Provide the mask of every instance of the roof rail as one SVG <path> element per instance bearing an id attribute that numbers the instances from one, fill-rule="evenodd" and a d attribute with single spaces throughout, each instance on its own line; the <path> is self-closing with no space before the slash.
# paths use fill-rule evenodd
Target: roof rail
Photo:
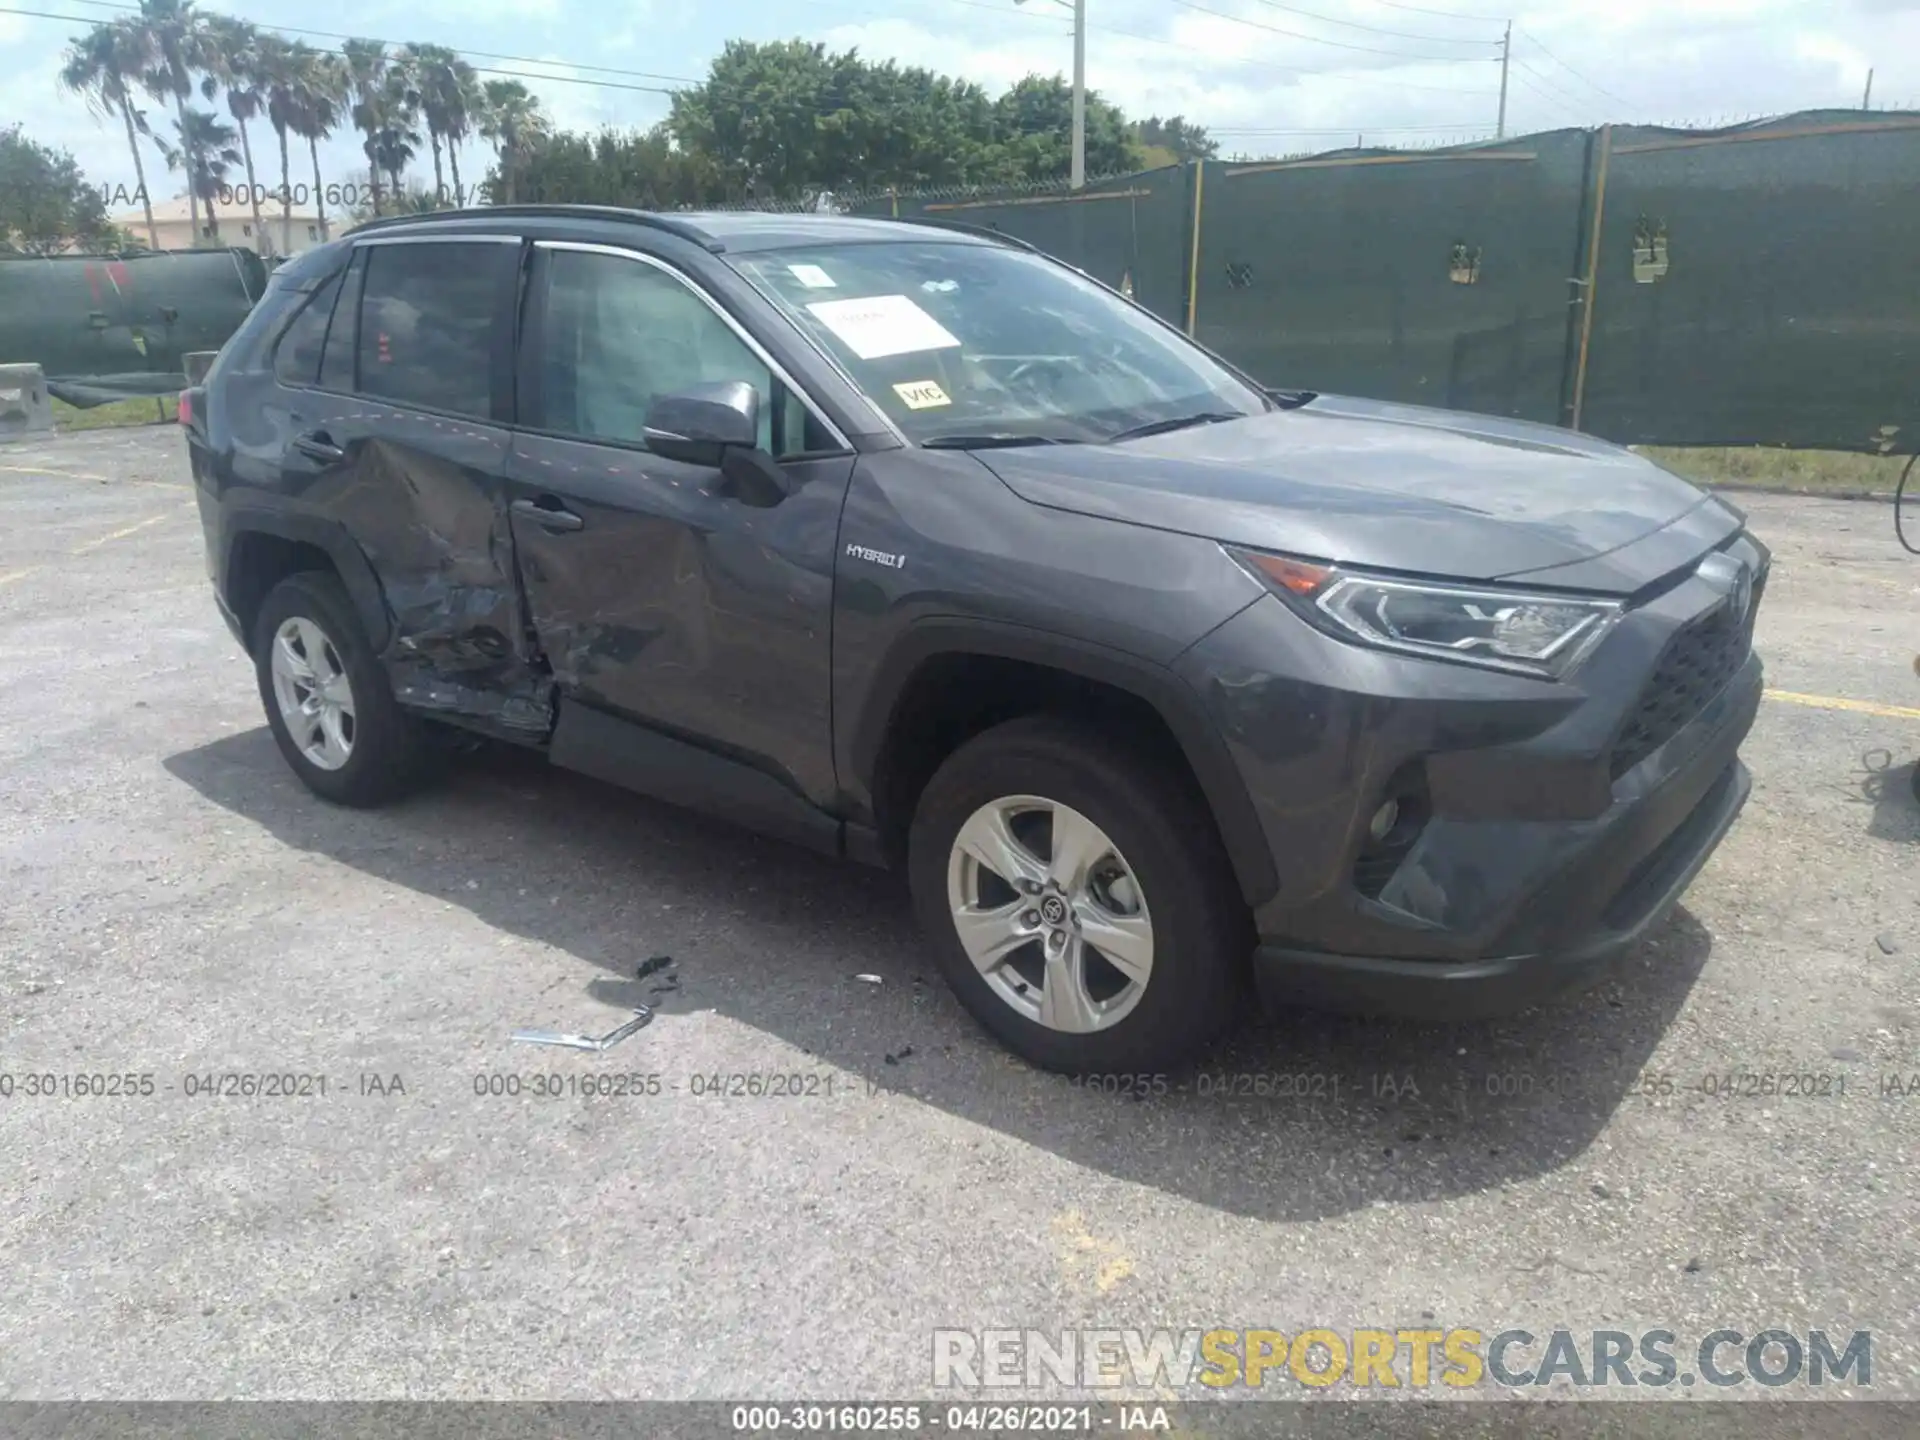
<path id="1" fill-rule="evenodd" d="M 942 229 L 974 235 L 994 240 L 1035 253 L 1045 253 L 1037 246 L 1021 238 L 991 227 L 944 219 L 921 216 L 891 216 L 869 217 L 901 223 Z"/>
<path id="2" fill-rule="evenodd" d="M 724 251 L 724 244 L 709 233 L 688 222 L 654 212 L 611 206 L 576 204 L 509 204 L 483 206 L 401 215 L 380 217 L 355 227 L 345 238 L 371 231 L 449 220 L 550 217 L 620 221 L 647 226 L 678 236 L 717 254 Z"/>

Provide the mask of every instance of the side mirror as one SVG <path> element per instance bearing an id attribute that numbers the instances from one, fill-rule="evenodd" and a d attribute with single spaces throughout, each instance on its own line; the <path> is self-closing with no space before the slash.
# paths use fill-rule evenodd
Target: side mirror
<path id="1" fill-rule="evenodd" d="M 697 465 L 719 468 L 728 450 L 735 447 L 755 448 L 758 442 L 759 398 L 756 389 L 746 381 L 716 382 L 654 399 L 647 412 L 642 433 L 649 449 L 664 458 Z"/>

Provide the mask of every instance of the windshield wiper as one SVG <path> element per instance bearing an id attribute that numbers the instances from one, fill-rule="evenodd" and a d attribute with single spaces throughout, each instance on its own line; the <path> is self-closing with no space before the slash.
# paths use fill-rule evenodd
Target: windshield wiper
<path id="1" fill-rule="evenodd" d="M 1038 434 L 1000 433 L 996 434 L 953 434 L 937 436 L 920 442 L 922 448 L 947 449 L 980 449 L 1081 443 L 1075 440 Z"/>
<path id="2" fill-rule="evenodd" d="M 1109 437 L 1106 443 L 1113 443 L 1165 433 L 1205 424 L 1219 423 L 1248 418 L 1240 412 L 1202 412 L 1150 422 L 1123 430 Z"/>

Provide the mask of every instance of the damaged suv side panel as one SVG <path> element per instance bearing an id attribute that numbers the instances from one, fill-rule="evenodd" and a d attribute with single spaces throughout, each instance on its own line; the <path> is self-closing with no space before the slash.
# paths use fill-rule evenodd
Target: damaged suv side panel
<path id="1" fill-rule="evenodd" d="M 531 644 L 518 582 L 504 476 L 511 414 L 511 342 L 522 251 L 518 236 L 463 235 L 410 245 L 371 237 L 276 276 L 276 289 L 303 293 L 303 300 L 279 301 L 263 365 L 240 367 L 233 380 L 237 402 L 208 415 L 208 425 L 226 431 L 227 482 L 260 487 L 230 510 L 278 515 L 261 529 L 288 535 L 308 516 L 326 516 L 350 534 L 375 579 L 385 621 L 382 659 L 400 703 L 513 739 L 544 741 L 552 726 L 551 683 Z"/>

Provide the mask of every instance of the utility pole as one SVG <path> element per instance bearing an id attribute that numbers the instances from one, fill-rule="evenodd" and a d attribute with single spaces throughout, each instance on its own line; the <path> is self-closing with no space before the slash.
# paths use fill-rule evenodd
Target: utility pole
<path id="1" fill-rule="evenodd" d="M 1072 115 L 1072 130 L 1071 187 L 1077 190 L 1085 185 L 1085 72 L 1086 0 L 1073 0 L 1074 29 Z"/>
<path id="2" fill-rule="evenodd" d="M 1059 5 L 1072 11 L 1074 23 L 1073 38 L 1073 63 L 1070 184 L 1075 190 L 1085 185 L 1085 70 L 1086 0 L 1053 0 Z M 1024 4 L 1027 0 L 1015 0 L 1015 4 Z"/>
<path id="3" fill-rule="evenodd" d="M 1870 110 L 1871 95 L 1874 71 L 1871 67 L 1868 71 L 1862 105 L 1862 110 Z"/>
<path id="4" fill-rule="evenodd" d="M 1502 43 L 1501 72 L 1500 90 L 1496 137 L 1503 139 L 1505 134 L 1512 30 L 1512 22 L 1508 19 Z"/>

